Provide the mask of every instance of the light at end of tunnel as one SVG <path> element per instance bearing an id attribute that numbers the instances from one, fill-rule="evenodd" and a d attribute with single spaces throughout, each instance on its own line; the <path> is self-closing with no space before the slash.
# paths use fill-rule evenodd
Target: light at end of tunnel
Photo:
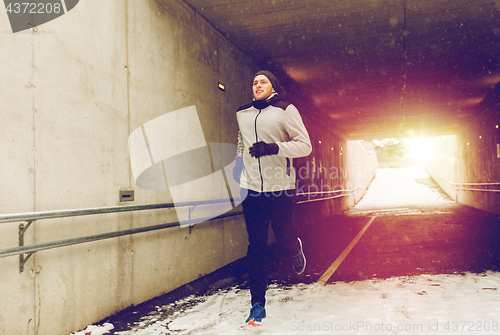
<path id="1" fill-rule="evenodd" d="M 406 142 L 410 145 L 409 154 L 411 156 L 413 156 L 421 162 L 427 159 L 432 153 L 432 143 L 431 139 L 427 138 L 419 138 L 415 139 L 406 139 L 405 142 Z"/>

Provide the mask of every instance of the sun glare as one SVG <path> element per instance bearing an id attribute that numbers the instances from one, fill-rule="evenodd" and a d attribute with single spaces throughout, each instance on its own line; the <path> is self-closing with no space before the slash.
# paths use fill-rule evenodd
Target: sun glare
<path id="1" fill-rule="evenodd" d="M 417 158 L 421 162 L 425 161 L 432 153 L 432 140 L 429 138 L 417 138 L 415 139 L 405 139 L 405 141 L 409 146 L 409 155 Z"/>

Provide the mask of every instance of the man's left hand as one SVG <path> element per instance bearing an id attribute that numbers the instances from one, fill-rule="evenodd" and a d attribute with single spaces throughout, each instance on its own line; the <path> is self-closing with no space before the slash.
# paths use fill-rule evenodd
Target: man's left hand
<path id="1" fill-rule="evenodd" d="M 275 143 L 271 143 L 269 144 L 261 141 L 254 144 L 249 150 L 251 156 L 257 158 L 264 156 L 277 154 L 279 151 L 279 146 Z"/>

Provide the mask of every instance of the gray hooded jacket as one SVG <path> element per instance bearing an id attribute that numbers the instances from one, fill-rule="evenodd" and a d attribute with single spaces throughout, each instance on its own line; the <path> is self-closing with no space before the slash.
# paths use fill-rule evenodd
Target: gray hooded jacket
<path id="1" fill-rule="evenodd" d="M 301 117 L 296 107 L 279 98 L 276 93 L 264 101 L 257 101 L 240 107 L 236 114 L 239 127 L 237 157 L 243 157 L 244 168 L 240 180 L 240 187 L 258 192 L 274 192 L 295 189 L 296 178 L 293 166 L 293 158 L 308 156 L 312 150 L 310 139 Z M 277 155 L 263 156 L 257 159 L 249 155 L 249 148 L 255 143 L 260 141 L 271 143 L 276 143 L 280 149 Z"/>

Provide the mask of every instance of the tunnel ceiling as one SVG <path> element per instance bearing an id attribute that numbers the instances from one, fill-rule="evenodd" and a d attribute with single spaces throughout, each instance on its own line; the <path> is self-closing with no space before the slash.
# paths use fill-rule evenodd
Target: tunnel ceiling
<path id="1" fill-rule="evenodd" d="M 478 105 L 493 86 L 500 81 L 500 0 L 233 0 L 186 0 L 188 4 L 259 65 L 271 69 L 282 69 L 298 88 L 287 99 L 304 109 L 318 120 L 333 125 L 346 139 L 362 139 L 431 136 L 457 133 L 481 111 Z"/>

